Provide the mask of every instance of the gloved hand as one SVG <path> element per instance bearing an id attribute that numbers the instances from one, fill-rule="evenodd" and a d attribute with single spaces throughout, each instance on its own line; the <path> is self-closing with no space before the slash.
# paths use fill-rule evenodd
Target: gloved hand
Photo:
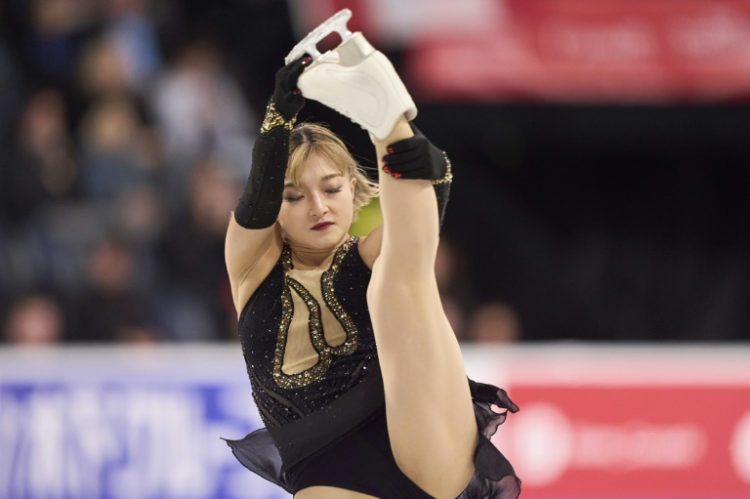
<path id="1" fill-rule="evenodd" d="M 411 125 L 415 135 L 410 138 L 401 140 L 389 145 L 387 149 L 388 153 L 383 157 L 384 165 L 383 170 L 395 178 L 431 180 L 441 180 L 445 175 L 449 164 L 445 153 L 430 142 L 412 123 Z"/>
<path id="2" fill-rule="evenodd" d="M 297 80 L 311 59 L 307 57 L 301 57 L 278 70 L 275 77 L 276 83 L 272 98 L 267 107 L 265 116 L 258 136 L 253 148 L 252 166 L 246 187 L 235 209 L 234 216 L 238 224 L 248 229 L 260 229 L 270 227 L 277 219 L 282 201 L 284 178 L 289 152 L 289 139 L 296 115 L 303 106 L 305 101 L 297 87 Z"/>
<path id="3" fill-rule="evenodd" d="M 428 180 L 432 181 L 437 200 L 439 221 L 440 226 L 442 226 L 450 193 L 452 174 L 450 167 L 450 162 L 445 152 L 433 145 L 421 132 L 417 127 L 410 123 L 415 135 L 410 138 L 401 140 L 389 145 L 386 154 L 383 159 L 384 163 L 383 171 L 395 178 Z"/>
<path id="4" fill-rule="evenodd" d="M 289 120 L 295 116 L 300 111 L 306 101 L 297 87 L 298 80 L 307 65 L 311 62 L 312 58 L 308 56 L 302 56 L 277 71 L 275 77 L 275 87 L 272 99 L 275 104 L 275 108 L 282 116 L 285 120 Z"/>

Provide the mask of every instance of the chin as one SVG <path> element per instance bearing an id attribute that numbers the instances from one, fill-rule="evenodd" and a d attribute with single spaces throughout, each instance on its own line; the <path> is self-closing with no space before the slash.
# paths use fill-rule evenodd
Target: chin
<path id="1" fill-rule="evenodd" d="M 292 238 L 292 240 L 301 246 L 316 249 L 329 249 L 342 241 L 349 234 L 346 234 L 339 229 L 335 229 L 319 233 L 312 231 L 300 238 Z"/>
<path id="2" fill-rule="evenodd" d="M 321 246 L 330 246 L 339 242 L 346 236 L 339 228 L 334 230 L 329 230 L 319 234 L 313 234 L 318 237 L 314 237 L 314 242 Z"/>
<path id="3" fill-rule="evenodd" d="M 328 242 L 331 244 L 338 244 L 344 242 L 349 236 L 348 232 L 340 229 L 336 229 L 335 233 L 327 234 L 325 238 L 321 238 Z"/>

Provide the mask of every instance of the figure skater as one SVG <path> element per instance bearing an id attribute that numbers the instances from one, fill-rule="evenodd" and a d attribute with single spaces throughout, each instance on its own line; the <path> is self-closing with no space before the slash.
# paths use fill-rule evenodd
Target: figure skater
<path id="1" fill-rule="evenodd" d="M 226 240 L 226 262 L 239 321 L 239 333 L 255 402 L 266 427 L 228 444 L 243 465 L 293 494 L 295 499 L 379 498 L 517 498 L 521 485 L 507 459 L 488 441 L 508 412 L 518 410 L 502 389 L 467 379 L 459 345 L 442 308 L 434 273 L 440 223 L 452 177 L 449 159 L 408 121 L 417 111 L 391 64 L 357 32 L 336 49 L 338 57 L 330 62 L 302 57 L 281 68 L 254 150 L 248 184 L 229 222 Z M 379 185 L 367 179 L 341 140 L 322 125 L 294 122 L 307 97 L 314 98 L 346 115 L 369 131 L 378 161 Z M 356 213 L 378 190 L 384 222 L 363 238 L 351 237 L 348 232 Z"/>

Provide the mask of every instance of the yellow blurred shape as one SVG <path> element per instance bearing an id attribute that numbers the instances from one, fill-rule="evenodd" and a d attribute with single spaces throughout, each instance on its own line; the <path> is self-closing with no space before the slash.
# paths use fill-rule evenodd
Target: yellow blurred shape
<path id="1" fill-rule="evenodd" d="M 359 210 L 357 219 L 352 225 L 349 232 L 353 235 L 358 236 L 363 236 L 368 234 L 373 229 L 382 223 L 382 217 L 378 198 L 373 198 L 370 202 Z"/>

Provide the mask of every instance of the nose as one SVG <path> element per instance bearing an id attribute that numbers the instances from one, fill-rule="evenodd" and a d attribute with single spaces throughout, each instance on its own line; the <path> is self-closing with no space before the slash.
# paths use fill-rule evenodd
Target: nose
<path id="1" fill-rule="evenodd" d="M 328 208 L 323 199 L 319 194 L 314 194 L 309 197 L 310 201 L 310 215 L 315 218 L 322 218 L 328 212 Z"/>

